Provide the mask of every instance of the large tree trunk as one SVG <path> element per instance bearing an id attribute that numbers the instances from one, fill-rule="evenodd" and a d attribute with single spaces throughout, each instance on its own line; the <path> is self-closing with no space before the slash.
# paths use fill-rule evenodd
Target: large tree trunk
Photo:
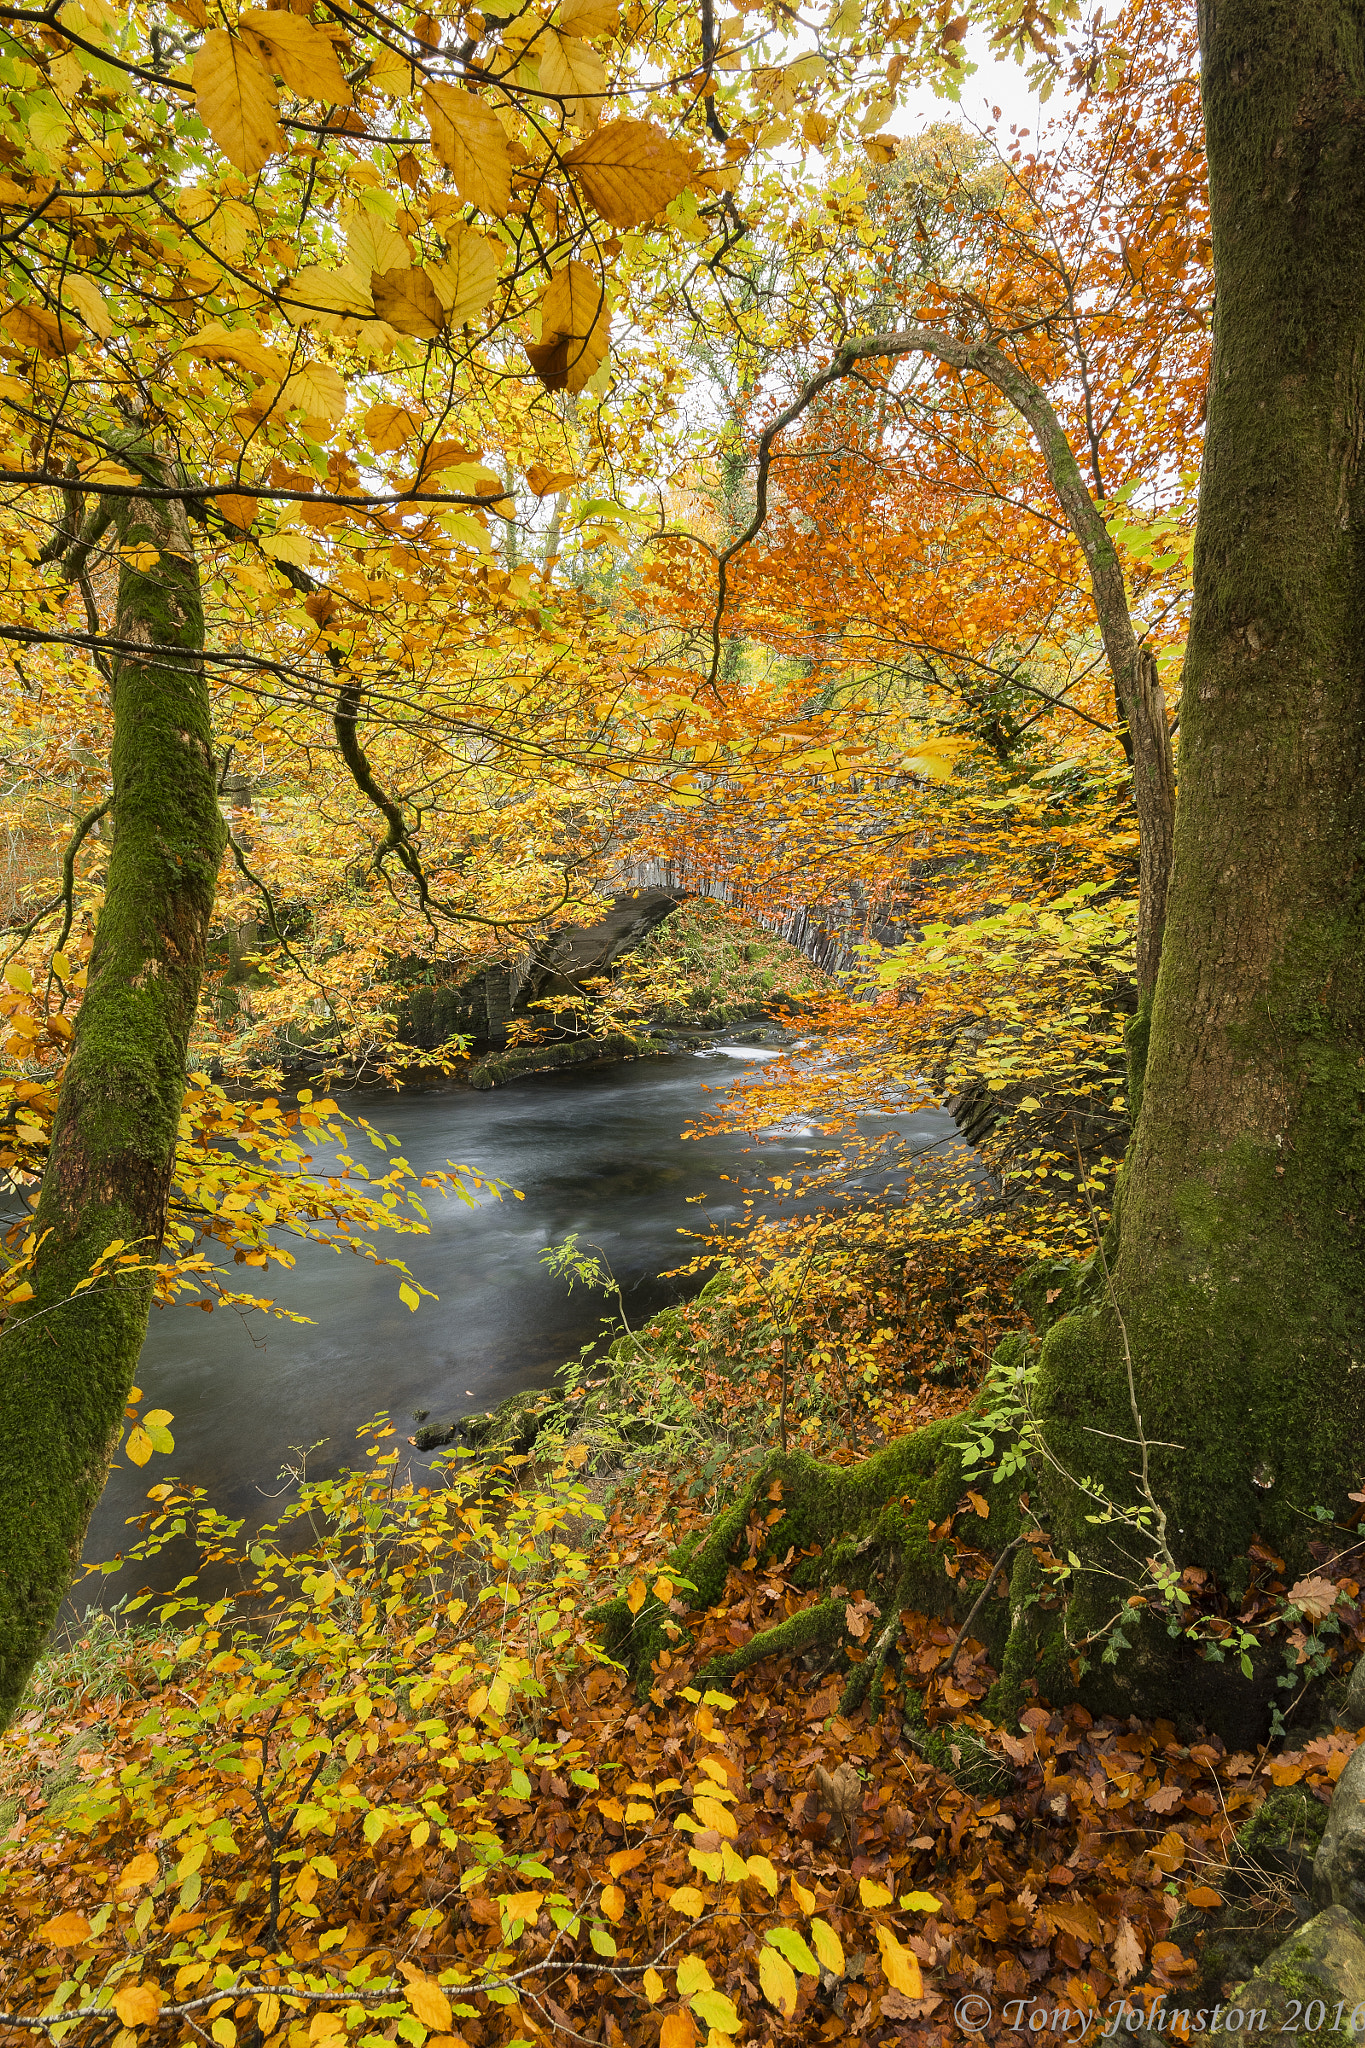
<path id="1" fill-rule="evenodd" d="M 1206 1566 L 1236 1585 L 1248 1543 L 1259 1533 L 1291 1560 L 1302 1559 L 1314 1504 L 1338 1507 L 1365 1466 L 1365 1047 L 1362 1043 L 1362 912 L 1365 900 L 1365 481 L 1365 9 L 1346 0 L 1207 0 L 1200 23 L 1217 297 L 1191 633 L 1184 675 L 1180 790 L 1166 930 L 1135 1134 L 1121 1184 L 1113 1301 L 1059 1324 L 1045 1343 L 1043 1399 L 1053 1447 L 1072 1470 L 1098 1472 L 1131 1503 L 1136 1452 L 1093 1433 L 1135 1436 L 1134 1405 L 1147 1435 L 1182 1446 L 1156 1452 L 1151 1470 L 1178 1563 Z M 1072 1546 L 1093 1557 L 1097 1539 L 1077 1495 L 1054 1486 L 1053 1513 Z M 1126 1323 L 1138 1398 L 1130 1402 L 1116 1302 Z"/>
<path id="2" fill-rule="evenodd" d="M 215 791 L 208 701 L 201 662 L 157 659 L 157 647 L 202 651 L 203 621 L 197 568 L 183 510 L 178 503 L 135 498 L 116 514 L 123 546 L 151 542 L 158 562 L 144 574 L 123 561 L 115 640 L 126 649 L 113 662 L 113 841 L 107 888 L 35 1221 L 43 1238 L 34 1275 L 35 1297 L 0 1336 L 0 1724 L 11 1717 L 65 1594 L 116 1440 L 147 1324 L 153 1262 L 162 1238 L 185 1079 L 187 1041 L 197 1003 L 224 831 Z M 115 1238 L 140 1252 L 145 1269 L 72 1292 Z"/>
<path id="3" fill-rule="evenodd" d="M 1001 1683 L 987 1710 L 1013 1711 L 1030 1684 L 1055 1700 L 1081 1678 L 1094 1703 L 1205 1718 L 1246 1741 L 1274 1695 L 1275 1651 L 1251 1687 L 1128 1611 L 1129 1651 L 1105 1666 L 1092 1639 L 1114 1622 L 1160 1536 L 1134 1526 L 1144 1472 L 1175 1563 L 1205 1567 L 1235 1594 L 1246 1584 L 1246 1549 L 1259 1533 L 1294 1567 L 1305 1561 L 1317 1504 L 1338 1508 L 1365 1465 L 1365 605 L 1365 9 L 1360 0 L 1207 0 L 1201 33 L 1218 298 L 1171 883 L 1145 1068 L 1134 1044 L 1141 1107 L 1117 1202 L 1113 1286 L 1046 1336 L 1034 1406 L 1053 1462 L 1034 1460 L 1033 1510 L 1045 1509 L 1055 1548 L 1080 1560 L 1064 1615 L 1037 1606 L 1038 1573 L 1010 1486 L 986 1488 L 991 1513 L 973 1537 L 1011 1576 L 964 1588 L 941 1575 L 941 1534 L 968 1485 L 953 1424 L 903 1440 L 849 1473 L 775 1457 L 677 1569 L 715 1599 L 751 1514 L 781 1500 L 763 1549 L 820 1548 L 801 1567 L 811 1585 L 867 1586 L 888 1618 L 874 1653 L 850 1677 L 849 1705 L 892 1641 L 901 1605 L 938 1606 L 964 1619 L 1000 1659 Z M 836 1653 L 845 1628 L 834 1590 L 816 1609 L 756 1638 L 720 1666 L 725 1673 L 772 1652 Z M 664 1648 L 668 1617 L 651 1601 L 634 1617 L 621 1600 L 602 1613 L 609 1641 L 641 1671 Z M 1129 1523 L 1103 1523 L 1080 1479 L 1096 1480 Z"/>

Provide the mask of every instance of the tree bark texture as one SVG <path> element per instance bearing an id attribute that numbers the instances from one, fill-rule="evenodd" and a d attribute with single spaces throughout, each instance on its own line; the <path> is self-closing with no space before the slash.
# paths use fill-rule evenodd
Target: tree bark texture
<path id="1" fill-rule="evenodd" d="M 113 841 L 106 892 L 34 1223 L 42 1239 L 34 1274 L 35 1297 L 0 1335 L 0 1723 L 11 1718 L 71 1580 L 91 1512 L 101 1492 L 146 1329 L 152 1286 L 149 1270 L 131 1272 L 73 1291 L 113 1240 L 122 1239 L 150 1266 L 162 1241 L 185 1082 L 187 1044 L 199 994 L 224 830 L 215 789 L 208 697 L 200 661 L 204 632 L 198 573 L 183 508 L 175 501 L 124 500 L 115 519 L 124 552 L 118 588 L 116 640 L 124 648 L 113 664 Z M 158 551 L 154 567 L 132 567 L 127 552 L 150 543 Z M 177 659 L 157 658 L 161 648 L 180 650 Z"/>
<path id="2" fill-rule="evenodd" d="M 1365 7 L 1348 0 L 1205 0 L 1200 27 L 1216 282 L 1213 359 L 1194 571 L 1194 606 L 1182 697 L 1181 775 L 1171 890 L 1135 1134 L 1120 1186 L 1113 1300 L 1059 1324 L 1045 1340 L 1043 1402 L 1052 1446 L 1072 1469 L 1099 1473 L 1131 1503 L 1137 1453 L 1094 1432 L 1133 1437 L 1136 1404 L 1148 1435 L 1182 1447 L 1155 1451 L 1152 1470 L 1178 1562 L 1212 1567 L 1236 1588 L 1257 1533 L 1289 1559 L 1302 1561 L 1316 1503 L 1338 1508 L 1365 1466 L 1365 1035 L 1362 1031 L 1365 791 Z M 1052 1502 L 1063 1538 L 1094 1555 L 1082 1501 L 1060 1486 Z M 1137 1403 L 1130 1402 L 1114 1302 L 1124 1316 L 1135 1364 Z"/>

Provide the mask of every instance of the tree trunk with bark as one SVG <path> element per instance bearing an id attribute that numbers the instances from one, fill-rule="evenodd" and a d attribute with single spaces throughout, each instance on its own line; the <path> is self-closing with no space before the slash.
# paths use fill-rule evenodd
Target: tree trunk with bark
<path id="1" fill-rule="evenodd" d="M 1034 1461 L 1033 1507 L 1081 1564 L 1061 1612 L 1038 1607 L 1039 1569 L 1027 1542 L 1013 1550 L 1008 1594 L 997 1580 L 971 1628 L 1001 1661 L 1003 1710 L 1031 1683 L 1055 1701 L 1080 1682 L 1092 1704 L 1205 1719 L 1244 1739 L 1274 1693 L 1274 1653 L 1250 1684 L 1170 1638 L 1151 1608 L 1127 1611 L 1128 1650 L 1108 1665 L 1097 1650 L 1160 1538 L 1097 1519 L 1085 1477 L 1131 1518 L 1147 1489 L 1174 1565 L 1202 1567 L 1235 1596 L 1247 1584 L 1249 1544 L 1259 1536 L 1301 1570 L 1318 1505 L 1340 1511 L 1365 1468 L 1365 477 L 1365 9 L 1359 0 L 1205 0 L 1201 36 L 1217 298 L 1171 883 L 1148 1039 L 1133 1042 L 1137 1120 L 1116 1203 L 1109 1278 L 1045 1337 L 1034 1402 L 1048 1454 Z M 982 1583 L 960 1590 L 938 1572 L 944 1518 L 966 1503 L 958 1424 L 895 1443 L 851 1473 L 775 1458 L 679 1568 L 714 1598 L 754 1516 L 773 1517 L 761 1549 L 820 1546 L 803 1569 L 828 1598 L 724 1662 L 730 1672 L 771 1650 L 836 1655 L 844 1629 L 838 1588 L 867 1587 L 889 1618 L 911 1602 L 965 1617 Z M 608 1638 L 639 1667 L 666 1644 L 666 1616 L 617 1603 L 604 1614 Z M 1021 1534 L 1013 1485 L 996 1487 L 975 1543 L 1002 1563 Z M 849 1680 L 851 1705 L 877 1660 L 864 1658 Z"/>
<path id="2" fill-rule="evenodd" d="M 93 524 L 114 524 L 122 546 L 113 665 L 113 838 L 106 892 L 35 1218 L 41 1242 L 33 1275 L 34 1297 L 0 1334 L 0 1725 L 13 1715 L 66 1592 L 117 1438 L 148 1320 L 154 1263 L 162 1240 L 185 1081 L 187 1044 L 198 1000 L 224 830 L 215 789 L 209 707 L 201 660 L 204 630 L 197 566 L 182 505 L 175 501 L 136 498 L 104 506 Z M 116 1238 L 140 1254 L 140 1268 L 74 1291 Z M 128 551 L 149 544 L 157 550 L 155 566 L 132 567 Z M 148 481 L 163 481 L 156 462 L 134 454 Z"/>

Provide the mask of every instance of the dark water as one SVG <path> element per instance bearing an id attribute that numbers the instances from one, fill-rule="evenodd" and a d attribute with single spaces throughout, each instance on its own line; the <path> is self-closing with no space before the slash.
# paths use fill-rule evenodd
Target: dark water
<path id="1" fill-rule="evenodd" d="M 259 1288 L 313 1321 L 307 1325 L 182 1308 L 154 1310 L 138 1376 L 145 1403 L 172 1411 L 175 1455 L 113 1472 L 86 1541 L 89 1560 L 111 1558 L 127 1543 L 126 1518 L 144 1505 L 147 1488 L 169 1473 L 205 1488 L 223 1511 L 268 1520 L 268 1495 L 291 1448 L 327 1441 L 309 1465 L 318 1472 L 351 1462 L 356 1427 L 384 1408 L 410 1431 L 415 1407 L 439 1421 L 549 1381 L 555 1369 L 597 1333 L 606 1305 L 600 1295 L 568 1289 L 538 1262 L 541 1250 L 575 1232 L 601 1249 L 622 1285 L 632 1326 L 702 1284 L 659 1277 L 692 1254 L 685 1232 L 703 1221 L 687 1197 L 705 1193 L 709 1218 L 720 1223 L 740 1212 L 735 1176 L 748 1183 L 808 1160 L 820 1139 L 786 1126 L 755 1149 L 741 1134 L 685 1143 L 680 1132 L 709 1108 L 741 1067 L 768 1056 L 756 1048 L 729 1048 L 545 1076 L 483 1094 L 367 1095 L 340 1102 L 396 1137 L 417 1172 L 465 1164 L 522 1192 L 524 1199 L 434 1202 L 431 1237 L 394 1237 L 388 1245 L 440 1299 L 411 1314 L 398 1300 L 399 1275 L 348 1253 L 302 1246 L 293 1272 L 271 1269 Z M 911 1147 L 941 1149 L 957 1135 L 945 1114 L 923 1111 L 902 1124 Z M 122 1575 L 73 1589 L 78 1610 L 97 1587 L 108 1600 L 134 1589 Z M 164 1559 L 156 1583 L 179 1576 Z"/>

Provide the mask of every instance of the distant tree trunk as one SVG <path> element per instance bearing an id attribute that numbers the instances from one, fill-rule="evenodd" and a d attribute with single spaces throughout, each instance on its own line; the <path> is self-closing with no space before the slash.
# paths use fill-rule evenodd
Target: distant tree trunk
<path id="1" fill-rule="evenodd" d="M 1136 1128 L 1120 1191 L 1114 1286 L 1132 1350 L 1145 1433 L 1183 1448 L 1156 1452 L 1153 1472 L 1177 1561 L 1211 1568 L 1236 1585 L 1255 1535 L 1301 1562 L 1315 1503 L 1338 1508 L 1365 1467 L 1365 958 L 1365 479 L 1365 10 L 1357 0 L 1204 0 L 1201 34 L 1217 297 L 1190 640 L 1184 674 L 1180 789 L 1171 891 Z M 1051 1332 L 1043 1355 L 1050 1442 L 1073 1469 L 1102 1472 L 1131 1499 L 1134 1453 L 1093 1433 L 1134 1434 L 1118 1318 L 1109 1302 Z M 1063 1537 L 1084 1554 L 1097 1546 L 1078 1500 L 1061 1488 L 1052 1502 Z"/>
<path id="2" fill-rule="evenodd" d="M 181 505 L 138 497 L 112 509 L 123 548 L 149 542 L 159 551 L 154 568 L 120 567 L 113 670 L 113 846 L 85 996 L 62 1089 L 35 1223 L 43 1239 L 34 1275 L 35 1299 L 12 1317 L 0 1338 L 0 1722 L 11 1718 L 70 1581 L 91 1513 L 102 1489 L 146 1329 L 151 1293 L 150 1272 L 136 1272 L 72 1293 L 113 1239 L 122 1239 L 150 1264 L 162 1239 L 185 1080 L 187 1043 L 200 988 L 224 829 L 216 797 L 207 691 L 199 660 L 157 660 L 158 647 L 199 655 L 204 631 L 197 565 Z M 138 458 L 145 474 L 160 476 L 148 458 Z"/>

